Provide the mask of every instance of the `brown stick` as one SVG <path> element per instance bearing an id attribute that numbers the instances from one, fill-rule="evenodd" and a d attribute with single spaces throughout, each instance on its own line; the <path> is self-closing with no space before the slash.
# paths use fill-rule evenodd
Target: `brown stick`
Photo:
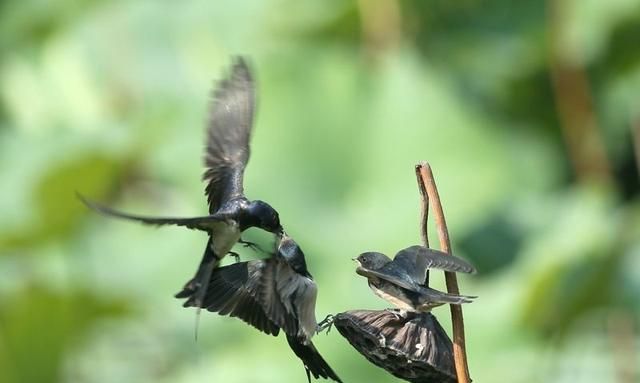
<path id="1" fill-rule="evenodd" d="M 415 170 L 418 177 L 418 184 L 421 192 L 423 204 L 423 209 L 421 225 L 422 229 L 423 243 L 428 243 L 427 236 L 426 217 L 428 210 L 424 205 L 430 203 L 434 213 L 435 221 L 438 233 L 441 251 L 451 254 L 451 246 L 447 227 L 440 199 L 431 168 L 428 163 L 422 162 L 416 166 Z M 453 330 L 453 347 L 457 378 L 459 383 L 468 383 L 471 381 L 467 364 L 464 325 L 462 310 L 460 305 L 450 305 Z M 445 279 L 448 292 L 452 294 L 459 294 L 459 290 L 457 282 L 456 274 L 451 272 L 445 272 Z"/>
<path id="2" fill-rule="evenodd" d="M 427 191 L 426 186 L 421 174 L 421 170 L 423 165 L 422 163 L 415 166 L 415 171 L 419 190 L 421 197 L 421 205 L 420 228 L 420 232 L 422 243 L 422 245 L 428 248 L 429 247 L 428 230 L 429 197 Z"/>
<path id="3" fill-rule="evenodd" d="M 640 118 L 635 118 L 631 123 L 631 132 L 633 140 L 632 141 L 634 149 L 634 152 L 638 174 L 640 175 Z"/>
<path id="4" fill-rule="evenodd" d="M 567 1 L 559 0 L 547 0 L 548 12 L 549 67 L 555 102 L 562 131 L 570 160 L 577 178 L 581 181 L 593 179 L 611 183 L 613 179 L 611 167 L 599 128 L 593 102 L 592 91 L 587 72 L 583 65 L 570 62 L 565 58 L 561 27 L 565 24 L 567 9 Z"/>
<path id="5" fill-rule="evenodd" d="M 402 15 L 402 8 L 398 0 L 380 0 L 376 1 L 364 0 L 360 0 L 356 2 L 360 18 L 362 40 L 365 54 L 367 58 L 375 60 L 381 58 L 383 54 L 399 46 L 402 41 Z"/>

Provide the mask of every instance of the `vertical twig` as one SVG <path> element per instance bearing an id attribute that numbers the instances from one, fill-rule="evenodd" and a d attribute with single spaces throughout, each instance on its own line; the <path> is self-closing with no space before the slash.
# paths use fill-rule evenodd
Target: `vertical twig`
<path id="1" fill-rule="evenodd" d="M 377 59 L 385 53 L 399 46 L 402 38 L 402 14 L 400 5 L 398 0 L 357 0 L 357 5 L 361 23 L 362 31 L 362 42 L 366 56 L 371 59 Z"/>
<path id="2" fill-rule="evenodd" d="M 429 195 L 428 197 L 426 186 L 422 178 L 421 173 L 422 164 L 420 164 L 415 166 L 415 171 L 419 190 L 421 197 L 421 205 L 420 228 L 420 233 L 423 246 L 429 247 L 428 232 L 427 223 L 428 225 L 429 201 Z"/>
<path id="3" fill-rule="evenodd" d="M 422 162 L 415 167 L 423 203 L 421 224 L 423 233 L 422 234 L 423 242 L 428 244 L 427 235 L 426 217 L 428 210 L 424 205 L 430 203 L 434 213 L 435 224 L 437 228 L 441 251 L 451 254 L 451 246 L 447 227 L 441 203 L 431 168 L 428 163 Z M 453 348 L 457 379 L 459 383 L 469 383 L 471 380 L 469 375 L 466 352 L 464 325 L 462 310 L 460 305 L 450 305 L 453 330 Z M 459 294 L 459 290 L 455 273 L 449 272 L 445 272 L 445 279 L 448 292 L 452 294 Z"/>
<path id="4" fill-rule="evenodd" d="M 580 181 L 595 179 L 610 183 L 613 179 L 611 167 L 598 126 L 596 113 L 593 106 L 592 91 L 586 71 L 583 65 L 567 60 L 564 51 L 562 30 L 566 17 L 567 0 L 548 0 L 549 56 L 549 67 L 555 102 L 565 143 L 576 177 Z"/>
<path id="5" fill-rule="evenodd" d="M 420 233 L 422 245 L 428 248 L 429 247 L 428 230 L 429 196 L 426 187 L 425 183 L 423 182 L 420 170 L 421 168 L 421 164 L 415 166 L 415 171 L 419 190 L 421 197 L 421 205 L 420 228 Z M 425 283 L 427 286 L 429 283 L 429 276 L 430 278 L 429 270 L 426 270 Z"/>
<path id="6" fill-rule="evenodd" d="M 619 383 L 627 383 L 638 382 L 637 363 L 636 365 L 637 355 L 635 351 L 634 341 L 636 338 L 636 332 L 634 328 L 634 322 L 630 313 L 625 310 L 616 310 L 609 314 L 608 323 L 608 330 L 613 358 L 615 372 Z"/>
<path id="7" fill-rule="evenodd" d="M 638 175 L 640 175 L 640 118 L 635 118 L 631 123 L 631 134 L 633 139 L 632 142 L 634 150 L 634 153 Z"/>

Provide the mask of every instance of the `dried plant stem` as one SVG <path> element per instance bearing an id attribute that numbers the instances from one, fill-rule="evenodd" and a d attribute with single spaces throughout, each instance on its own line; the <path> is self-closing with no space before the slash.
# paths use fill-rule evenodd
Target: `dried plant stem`
<path id="1" fill-rule="evenodd" d="M 638 368 L 636 363 L 637 357 L 635 350 L 634 341 L 636 338 L 636 332 L 632 315 L 627 310 L 619 309 L 609 314 L 608 329 L 611 350 L 614 356 L 614 369 L 619 383 L 627 383 L 638 382 Z"/>
<path id="2" fill-rule="evenodd" d="M 402 9 L 398 0 L 379 0 L 375 1 L 365 0 L 359 0 L 356 2 L 361 23 L 362 33 L 361 31 L 365 56 L 370 59 L 378 59 L 387 51 L 392 50 L 400 45 L 402 38 Z"/>
<path id="3" fill-rule="evenodd" d="M 428 247 L 427 224 L 428 207 L 431 206 L 434 214 L 435 223 L 437 228 L 441 251 L 451 254 L 451 246 L 447 227 L 440 199 L 431 168 L 428 163 L 422 162 L 415 167 L 419 188 L 422 198 L 422 205 L 421 224 L 423 244 Z M 459 383 L 469 383 L 471 380 L 469 375 L 466 352 L 464 325 L 462 310 L 460 305 L 450 305 L 453 330 L 453 346 L 454 356 L 457 378 Z M 459 290 L 455 273 L 449 272 L 445 272 L 445 279 L 448 292 L 452 294 L 459 294 Z"/>
<path id="4" fill-rule="evenodd" d="M 421 171 L 423 164 L 418 164 L 420 165 L 416 165 L 415 169 L 419 191 L 421 196 L 421 205 L 420 228 L 420 233 L 423 247 L 429 247 L 428 228 L 429 198 L 426 187 L 422 177 Z"/>
<path id="5" fill-rule="evenodd" d="M 568 0 L 547 0 L 548 10 L 549 68 L 555 103 L 568 154 L 577 178 L 581 181 L 595 179 L 611 184 L 613 178 L 611 166 L 599 128 L 593 102 L 592 91 L 586 69 L 578 63 L 573 63 L 566 59 L 562 28 L 565 24 Z"/>
<path id="6" fill-rule="evenodd" d="M 632 141 L 634 149 L 634 152 L 638 174 L 640 175 L 640 117 L 634 119 L 631 124 L 631 132 L 633 140 Z"/>

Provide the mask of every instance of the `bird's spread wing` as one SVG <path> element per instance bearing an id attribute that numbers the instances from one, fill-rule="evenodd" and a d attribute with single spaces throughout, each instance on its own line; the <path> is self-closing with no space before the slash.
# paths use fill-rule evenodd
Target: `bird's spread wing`
<path id="1" fill-rule="evenodd" d="M 423 246 L 415 245 L 402 250 L 398 252 L 393 261 L 380 270 L 385 272 L 385 268 L 399 268 L 406 271 L 411 280 L 418 284 L 423 284 L 428 269 L 438 269 L 451 272 L 474 273 L 476 272 L 475 268 L 468 262 L 460 258 L 435 250 Z"/>
<path id="2" fill-rule="evenodd" d="M 264 260 L 258 260 L 238 263 L 218 268 L 212 274 L 207 292 L 203 300 L 203 307 L 210 311 L 239 318 L 262 331 L 275 335 L 280 327 L 288 335 L 296 337 L 310 338 L 316 330 L 315 313 L 316 290 L 314 282 L 310 284 L 294 272 L 285 263 L 272 258 Z M 196 305 L 195 298 L 191 297 L 184 305 L 188 307 Z"/>
<path id="3" fill-rule="evenodd" d="M 103 214 L 139 222 L 146 224 L 159 226 L 164 225 L 172 225 L 183 226 L 191 229 L 195 229 L 209 232 L 212 226 L 227 218 L 221 214 L 215 214 L 207 216 L 184 218 L 160 217 L 154 217 L 135 215 L 122 212 L 113 209 L 89 200 L 78 194 L 78 198 L 89 208 Z"/>
<path id="4" fill-rule="evenodd" d="M 224 202 L 243 195 L 243 174 L 250 155 L 249 141 L 251 135 L 255 105 L 255 93 L 253 80 L 249 68 L 242 58 L 235 58 L 230 75 L 219 83 L 213 95 L 208 122 L 205 154 L 204 159 L 206 170 L 202 178 L 208 182 L 205 190 L 208 200 L 210 213 L 214 213 Z"/>
<path id="5" fill-rule="evenodd" d="M 203 307 L 209 311 L 238 318 L 265 333 L 276 336 L 279 332 L 279 326 L 268 318 L 267 314 L 259 301 L 262 275 L 267 264 L 266 260 L 255 260 L 257 261 L 241 262 L 218 268 L 213 271 L 203 302 Z M 191 296 L 185 304 L 187 307 L 196 305 L 195 296 Z"/>
<path id="6" fill-rule="evenodd" d="M 281 327 L 285 331 L 289 345 L 294 352 L 302 361 L 308 373 L 317 378 L 322 377 L 341 382 L 340 379 L 318 352 L 314 345 L 303 336 L 298 335 L 299 327 L 305 323 L 298 324 L 298 312 L 306 312 L 304 306 L 311 306 L 314 310 L 316 293 L 315 284 L 309 284 L 290 275 L 286 263 L 271 259 L 237 263 L 214 270 L 202 305 L 209 311 L 238 318 L 268 334 L 277 335 Z M 184 306 L 195 306 L 195 299 L 193 295 Z M 313 320 L 315 331 L 315 313 Z M 298 309 L 297 305 L 304 307 Z"/>

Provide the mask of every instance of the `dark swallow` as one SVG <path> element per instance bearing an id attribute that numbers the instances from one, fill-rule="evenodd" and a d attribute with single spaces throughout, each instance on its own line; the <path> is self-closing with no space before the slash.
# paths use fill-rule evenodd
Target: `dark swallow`
<path id="1" fill-rule="evenodd" d="M 204 162 L 206 169 L 202 179 L 207 182 L 205 190 L 209 208 L 209 215 L 187 218 L 175 218 L 153 217 L 128 214 L 91 202 L 80 196 L 81 200 L 89 207 L 104 214 L 152 225 L 176 225 L 207 232 L 209 237 L 201 262 L 195 275 L 176 296 L 176 298 L 191 298 L 195 296 L 195 306 L 199 307 L 212 271 L 226 254 L 238 256 L 230 250 L 238 242 L 251 246 L 255 245 L 241 240 L 241 233 L 251 227 L 257 227 L 276 234 L 283 232 L 278 213 L 268 203 L 258 200 L 249 201 L 245 196 L 243 189 L 243 177 L 250 153 L 249 143 L 252 130 L 255 105 L 255 86 L 249 69 L 242 58 L 235 58 L 230 75 L 219 83 L 214 93 L 209 114 Z"/>
<path id="2" fill-rule="evenodd" d="M 277 245 L 276 254 L 270 258 L 237 263 L 218 268 L 213 271 L 209 285 L 203 300 L 203 308 L 212 312 L 238 318 L 267 334 L 278 336 L 280 329 L 285 333 L 289 346 L 298 358 L 302 360 L 309 383 L 312 375 L 317 379 L 321 377 L 339 382 L 340 379 L 318 352 L 311 340 L 318 330 L 315 314 L 315 309 L 317 294 L 317 286 L 307 268 L 304 254 L 295 241 L 284 232 Z M 192 296 L 184 305 L 196 307 L 197 303 Z"/>
<path id="3" fill-rule="evenodd" d="M 445 304 L 461 304 L 471 302 L 475 297 L 451 294 L 445 293 L 428 287 L 428 269 L 438 269 L 451 272 L 476 273 L 474 267 L 462 259 L 439 251 L 420 246 L 412 246 L 397 253 L 393 260 L 389 259 L 386 255 L 376 252 L 369 252 L 363 253 L 355 259 L 358 264 L 356 272 L 368 279 L 368 284 L 375 294 L 393 304 L 401 310 L 413 312 L 429 312 L 433 308 Z"/>

